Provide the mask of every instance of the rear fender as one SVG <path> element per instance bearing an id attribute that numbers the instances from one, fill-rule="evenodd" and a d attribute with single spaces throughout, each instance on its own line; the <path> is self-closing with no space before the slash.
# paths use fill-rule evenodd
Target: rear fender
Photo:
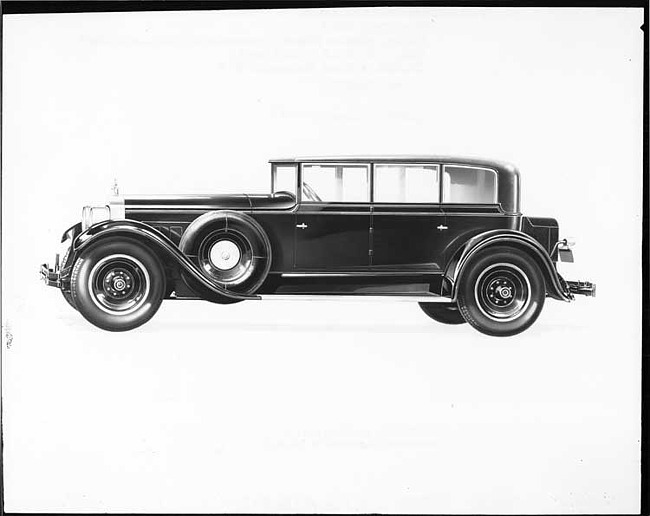
<path id="1" fill-rule="evenodd" d="M 240 300 L 253 299 L 261 299 L 256 295 L 245 295 L 230 291 L 206 278 L 200 271 L 176 245 L 167 237 L 147 224 L 132 220 L 113 220 L 102 222 L 90 227 L 76 238 L 72 247 L 70 264 L 74 262 L 84 250 L 106 238 L 115 236 L 128 237 L 148 246 L 160 256 L 166 257 L 189 274 L 199 283 L 216 294 L 232 299 Z"/>
<path id="2" fill-rule="evenodd" d="M 490 247 L 505 246 L 516 248 L 526 253 L 536 262 L 543 274 L 545 280 L 547 295 L 557 300 L 571 301 L 573 297 L 565 280 L 559 275 L 553 262 L 545 248 L 537 241 L 525 233 L 514 230 L 491 230 L 472 237 L 456 254 L 449 263 L 445 272 L 445 277 L 449 286 L 452 299 L 456 300 L 458 287 L 465 274 L 473 256 L 480 251 Z"/>

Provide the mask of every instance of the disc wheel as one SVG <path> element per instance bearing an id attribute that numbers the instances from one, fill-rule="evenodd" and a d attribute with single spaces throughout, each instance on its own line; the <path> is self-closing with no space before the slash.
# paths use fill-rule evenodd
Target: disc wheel
<path id="1" fill-rule="evenodd" d="M 432 319 L 443 324 L 456 325 L 467 323 L 466 322 L 459 309 L 457 304 L 428 303 L 424 302 L 420 302 L 419 305 L 423 312 L 428 315 Z"/>
<path id="2" fill-rule="evenodd" d="M 133 240 L 112 238 L 100 242 L 83 253 L 74 265 L 71 277 L 71 290 L 72 300 L 81 314 L 94 325 L 109 331 L 126 331 L 137 327 L 148 321 L 157 311 L 161 303 L 166 287 L 166 280 L 163 268 L 156 255 L 142 245 Z"/>
<path id="3" fill-rule="evenodd" d="M 517 249 L 505 247 L 482 250 L 466 265 L 467 269 L 461 276 L 458 294 L 458 305 L 465 320 L 480 332 L 494 336 L 510 336 L 520 333 L 530 327 L 538 317 L 543 307 L 546 295 L 544 278 L 538 265 L 529 255 Z"/>

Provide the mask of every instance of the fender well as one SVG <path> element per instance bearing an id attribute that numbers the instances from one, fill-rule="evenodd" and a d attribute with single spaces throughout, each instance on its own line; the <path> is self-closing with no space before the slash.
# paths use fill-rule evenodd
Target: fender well
<path id="1" fill-rule="evenodd" d="M 569 301 L 573 298 L 564 279 L 559 275 L 548 253 L 540 243 L 528 235 L 517 230 L 492 230 L 477 235 L 469 240 L 454 256 L 450 261 L 445 272 L 445 276 L 450 285 L 452 299 L 456 299 L 458 285 L 462 278 L 471 259 L 478 252 L 489 247 L 500 246 L 508 246 L 516 248 L 526 253 L 536 262 L 543 274 L 546 286 L 547 295 L 555 299 Z"/>
<path id="2" fill-rule="evenodd" d="M 240 300 L 251 299 L 259 299 L 258 295 L 245 295 L 230 291 L 207 279 L 177 246 L 167 237 L 147 224 L 132 220 L 111 220 L 96 224 L 80 234 L 74 241 L 72 251 L 74 261 L 86 249 L 106 238 L 116 236 L 129 237 L 149 246 L 164 261 L 171 260 L 205 287 L 215 293 L 227 298 Z"/>

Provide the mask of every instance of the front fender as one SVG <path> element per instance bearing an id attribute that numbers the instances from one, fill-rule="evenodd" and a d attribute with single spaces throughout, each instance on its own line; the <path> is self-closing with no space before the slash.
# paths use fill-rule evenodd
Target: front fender
<path id="1" fill-rule="evenodd" d="M 200 271 L 170 239 L 152 227 L 142 222 L 131 220 L 111 220 L 98 223 L 80 234 L 73 242 L 71 264 L 75 261 L 80 254 L 91 245 L 110 236 L 117 236 L 130 237 L 153 248 L 171 259 L 203 286 L 216 294 L 232 299 L 240 300 L 261 299 L 256 295 L 246 295 L 227 290 L 206 278 Z"/>
<path id="2" fill-rule="evenodd" d="M 458 286 L 462 279 L 473 256 L 480 251 L 492 246 L 503 245 L 514 247 L 520 249 L 530 255 L 539 266 L 544 276 L 547 292 L 550 297 L 560 300 L 571 301 L 573 297 L 565 280 L 559 275 L 553 262 L 545 248 L 537 241 L 525 233 L 514 230 L 491 230 L 472 237 L 458 252 L 445 271 L 445 276 L 451 286 L 451 298 L 456 300 Z"/>
<path id="3" fill-rule="evenodd" d="M 61 238 L 61 243 L 63 243 L 68 239 L 74 240 L 78 234 L 82 233 L 82 227 L 81 223 L 77 223 L 66 230 L 63 234 Z"/>

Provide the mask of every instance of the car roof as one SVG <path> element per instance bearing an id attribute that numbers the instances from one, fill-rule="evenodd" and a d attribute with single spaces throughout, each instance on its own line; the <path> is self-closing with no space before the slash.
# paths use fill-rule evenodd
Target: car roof
<path id="1" fill-rule="evenodd" d="M 516 167 L 508 162 L 484 158 L 461 156 L 437 155 L 356 155 L 352 156 L 315 156 L 295 157 L 283 159 L 273 159 L 268 161 L 272 163 L 366 163 L 370 162 L 375 163 L 430 163 L 428 162 L 463 164 L 495 168 L 501 171 L 505 171 L 516 172 Z"/>

